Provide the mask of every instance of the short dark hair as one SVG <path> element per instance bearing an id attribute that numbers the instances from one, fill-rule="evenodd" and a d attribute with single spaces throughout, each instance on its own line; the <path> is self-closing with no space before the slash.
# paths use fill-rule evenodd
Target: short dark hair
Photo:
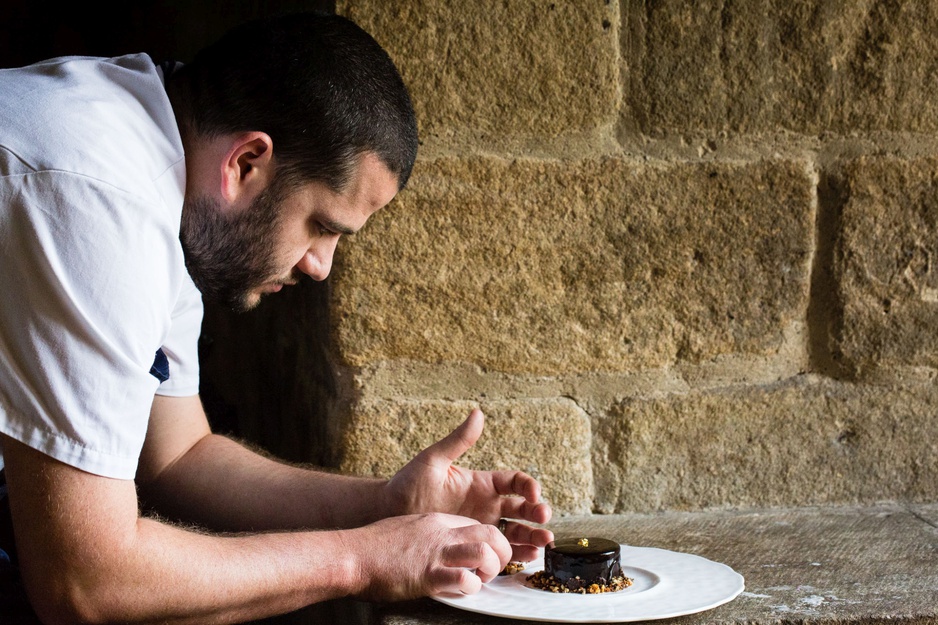
<path id="1" fill-rule="evenodd" d="M 417 153 L 417 127 L 410 97 L 399 73 L 386 51 L 366 32 L 346 17 L 318 12 L 305 12 L 258 19 L 235 27 L 214 44 L 202 50 L 169 78 L 169 88 L 178 94 L 182 124 L 197 136 L 213 137 L 234 132 L 259 130 L 272 136 L 278 176 L 292 183 L 322 181 L 338 192 L 342 190 L 361 154 L 371 150 L 397 176 L 399 189 L 405 186 Z"/>

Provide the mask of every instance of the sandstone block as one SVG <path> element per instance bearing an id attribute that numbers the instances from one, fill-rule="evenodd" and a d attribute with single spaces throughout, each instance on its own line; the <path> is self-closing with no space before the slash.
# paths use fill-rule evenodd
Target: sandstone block
<path id="1" fill-rule="evenodd" d="M 891 499 L 933 502 L 938 495 L 938 422 L 933 417 L 938 406 L 938 391 L 932 385 L 886 388 L 836 383 L 808 378 L 774 386 L 622 402 L 606 417 L 595 420 L 593 462 L 597 490 L 595 508 L 603 512 L 669 509 L 696 509 L 721 506 L 744 507 L 870 502 Z"/>
<path id="2" fill-rule="evenodd" d="M 539 479 L 543 488 L 543 496 L 559 513 L 589 512 L 593 488 L 590 461 L 590 426 L 588 416 L 571 401 L 566 399 L 494 401 L 480 405 L 487 419 L 481 440 L 456 463 L 473 469 L 496 470 L 522 470 Z M 477 404 L 463 401 L 368 400 L 355 405 L 343 435 L 344 455 L 340 467 L 344 472 L 389 477 L 423 449 L 442 438 L 455 428 Z"/>
<path id="3" fill-rule="evenodd" d="M 806 306 L 814 208 L 814 179 L 804 162 L 782 160 L 746 163 L 650 165 L 619 158 L 597 158 L 572 161 L 477 157 L 419 162 L 409 187 L 392 206 L 374 216 L 363 232 L 339 244 L 332 293 L 335 348 L 341 362 L 355 366 L 394 360 L 473 363 L 489 370 L 548 375 L 581 372 L 622 372 L 704 360 L 730 353 L 772 355 L 779 352 L 792 325 L 801 323 Z"/>
<path id="4" fill-rule="evenodd" d="M 423 137 L 467 137 L 481 140 L 486 144 L 499 143 L 510 137 L 549 137 L 592 130 L 598 126 L 615 124 L 617 113 L 619 65 L 616 40 L 618 17 L 616 2 L 466 2 L 455 4 L 422 0 L 389 3 L 378 0 L 338 0 L 337 11 L 355 21 L 378 40 L 396 62 L 411 92 Z"/>
<path id="5" fill-rule="evenodd" d="M 938 158 L 905 159 L 888 157 L 868 157 L 851 162 L 844 168 L 843 183 L 842 232 L 835 252 L 834 271 L 843 312 L 839 327 L 835 328 L 834 351 L 849 371 L 859 374 L 881 368 L 904 366 L 936 368 L 938 364 Z"/>
<path id="6" fill-rule="evenodd" d="M 934 527 L 938 527 L 938 504 L 933 503 L 929 504 L 921 505 L 911 507 L 911 510 L 920 518 L 924 519 L 929 524 Z"/>
<path id="7" fill-rule="evenodd" d="M 841 3 L 818 0 L 757 0 L 751 3 L 714 0 L 690 3 L 673 0 L 651 3 L 629 0 L 624 5 L 623 59 L 627 66 L 625 121 L 648 132 L 729 131 L 756 132 L 784 128 L 798 132 L 881 130 L 933 132 L 938 128 L 938 101 L 934 90 L 938 73 L 938 52 L 932 39 L 938 24 L 938 5 L 929 2 Z"/>

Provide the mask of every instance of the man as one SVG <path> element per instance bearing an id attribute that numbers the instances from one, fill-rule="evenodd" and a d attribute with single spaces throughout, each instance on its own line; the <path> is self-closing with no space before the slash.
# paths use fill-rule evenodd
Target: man
<path id="1" fill-rule="evenodd" d="M 546 523 L 551 515 L 535 480 L 522 472 L 472 472 L 451 465 L 481 434 L 484 416 L 476 410 L 451 434 L 425 450 L 388 481 L 314 472 L 273 461 L 211 432 L 199 400 L 196 349 L 204 295 L 244 310 L 303 275 L 326 279 L 339 236 L 356 232 L 405 185 L 416 155 L 416 130 L 409 97 L 392 62 L 370 36 L 342 17 L 302 14 L 240 26 L 183 67 L 156 67 L 147 56 L 57 59 L 0 73 L 0 443 L 15 545 L 1 542 L 42 622 L 231 622 L 260 618 L 342 595 L 391 601 L 441 592 L 475 593 L 511 559 L 528 560 L 552 535 L 523 522 Z M 198 524 L 199 529 L 165 522 L 163 517 Z M 161 517 L 139 513 L 143 504 Z"/>

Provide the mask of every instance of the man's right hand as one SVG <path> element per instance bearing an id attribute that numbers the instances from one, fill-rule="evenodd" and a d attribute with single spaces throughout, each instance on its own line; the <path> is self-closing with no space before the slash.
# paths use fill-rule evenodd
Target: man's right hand
<path id="1" fill-rule="evenodd" d="M 346 550 L 355 556 L 360 577 L 359 597 L 378 601 L 393 601 L 447 593 L 473 594 L 505 568 L 511 557 L 512 549 L 506 538 L 493 525 L 486 525 L 465 517 L 437 513 L 388 518 L 363 527 L 347 531 Z"/>

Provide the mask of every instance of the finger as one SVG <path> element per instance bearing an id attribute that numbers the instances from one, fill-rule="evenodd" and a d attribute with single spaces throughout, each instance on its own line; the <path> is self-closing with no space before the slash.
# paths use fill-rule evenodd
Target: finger
<path id="1" fill-rule="evenodd" d="M 533 504 L 519 497 L 503 497 L 500 503 L 501 510 L 499 515 L 503 518 L 518 519 L 529 522 L 543 525 L 549 521 L 552 515 L 552 511 L 548 503 L 539 503 Z"/>
<path id="2" fill-rule="evenodd" d="M 496 553 L 492 547 L 484 542 L 474 542 L 447 546 L 441 553 L 443 564 L 448 567 L 460 567 L 468 569 L 475 569 L 477 575 L 483 582 L 487 582 L 494 578 L 503 568 Z"/>
<path id="3" fill-rule="evenodd" d="M 471 539 L 487 543 L 494 551 L 499 561 L 499 572 L 509 562 L 512 551 L 511 545 L 505 536 L 499 530 L 496 526 L 487 524 L 481 524 L 477 526 L 464 528 L 459 530 L 463 537 L 462 542 L 467 542 Z"/>
<path id="4" fill-rule="evenodd" d="M 481 435 L 484 425 L 484 417 L 480 409 L 474 409 L 470 414 L 467 419 L 445 437 L 427 448 L 423 453 L 442 458 L 449 462 L 453 462 L 475 444 Z"/>
<path id="5" fill-rule="evenodd" d="M 517 495 L 532 503 L 536 503 L 540 500 L 541 494 L 541 489 L 540 485 L 536 479 L 525 473 L 520 471 L 496 471 L 492 473 L 493 486 L 499 495 Z"/>
<path id="6" fill-rule="evenodd" d="M 431 586 L 433 589 L 430 594 L 440 594 L 449 592 L 454 593 L 460 593 L 468 595 L 478 593 L 482 586 L 482 581 L 478 576 L 468 569 L 464 568 L 438 568 L 431 573 Z"/>
<path id="7" fill-rule="evenodd" d="M 511 545 L 507 539 L 496 526 L 489 524 L 482 524 L 472 519 L 466 519 L 467 523 L 461 526 L 455 526 L 450 530 L 451 534 L 449 545 L 477 542 L 489 545 L 495 553 L 503 566 L 508 562 L 511 555 Z M 451 516 L 457 520 L 464 518 L 452 515 L 441 515 L 447 517 Z"/>
<path id="8" fill-rule="evenodd" d="M 522 523 L 510 521 L 505 524 L 504 535 L 511 545 L 531 545 L 535 547 L 544 547 L 554 539 L 553 533 L 549 530 L 542 528 L 538 528 Z"/>
<path id="9" fill-rule="evenodd" d="M 527 563 L 532 562 L 540 557 L 540 552 L 538 548 L 532 545 L 512 545 L 512 561 Z"/>
<path id="10" fill-rule="evenodd" d="M 461 530 L 467 534 L 471 531 L 473 536 L 478 536 L 480 540 L 485 541 L 494 551 L 497 556 L 499 563 L 498 573 L 509 563 L 512 553 L 512 548 L 508 540 L 496 526 L 487 524 L 483 524 L 476 528 Z"/>

